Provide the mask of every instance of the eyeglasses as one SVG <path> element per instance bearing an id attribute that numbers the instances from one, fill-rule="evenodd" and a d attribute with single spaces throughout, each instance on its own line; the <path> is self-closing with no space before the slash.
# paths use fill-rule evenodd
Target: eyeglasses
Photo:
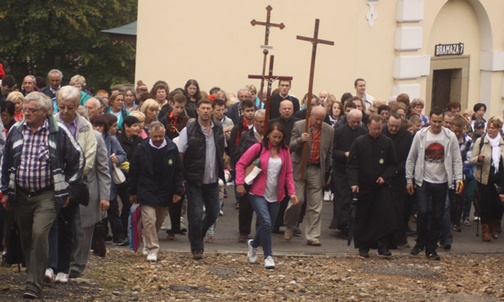
<path id="1" fill-rule="evenodd" d="M 30 113 L 34 114 L 32 113 L 37 113 L 40 109 L 27 108 L 23 108 L 22 111 L 25 112 Z"/>
<path id="2" fill-rule="evenodd" d="M 65 109 L 69 111 L 71 111 L 75 109 L 75 107 L 74 106 L 58 105 L 58 109 L 61 111 L 65 110 Z"/>

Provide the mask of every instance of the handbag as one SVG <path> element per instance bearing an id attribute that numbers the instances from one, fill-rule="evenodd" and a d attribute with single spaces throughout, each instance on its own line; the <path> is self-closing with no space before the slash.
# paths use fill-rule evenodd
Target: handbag
<path id="1" fill-rule="evenodd" d="M 263 145 L 261 142 L 260 146 L 260 150 L 252 161 L 245 169 L 245 184 L 250 185 L 252 184 L 254 180 L 259 174 L 262 170 L 259 168 L 260 164 L 260 156 L 262 152 Z"/>
<path id="2" fill-rule="evenodd" d="M 114 184 L 118 185 L 123 184 L 126 180 L 126 178 L 124 174 L 120 168 L 115 164 L 113 166 L 112 175 L 112 179 Z"/>
<path id="3" fill-rule="evenodd" d="M 71 202 L 77 202 L 83 206 L 87 206 L 89 203 L 89 198 L 90 198 L 87 184 L 82 181 L 78 182 L 70 185 L 69 192 L 70 203 Z"/>

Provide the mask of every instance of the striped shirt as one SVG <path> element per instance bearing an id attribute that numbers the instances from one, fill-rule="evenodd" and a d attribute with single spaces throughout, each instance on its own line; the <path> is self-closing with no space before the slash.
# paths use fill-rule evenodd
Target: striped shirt
<path id="1" fill-rule="evenodd" d="M 17 184 L 22 188 L 29 191 L 39 191 L 53 185 L 53 179 L 50 164 L 50 155 L 48 142 L 49 128 L 48 120 L 46 119 L 42 125 L 33 133 L 26 123 L 23 126 L 23 130 L 22 132 L 24 137 L 19 166 L 16 173 Z"/>

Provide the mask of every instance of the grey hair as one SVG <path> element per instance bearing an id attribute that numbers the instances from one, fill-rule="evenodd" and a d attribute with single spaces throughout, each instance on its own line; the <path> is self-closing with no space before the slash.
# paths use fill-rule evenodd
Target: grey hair
<path id="1" fill-rule="evenodd" d="M 156 130 L 162 128 L 164 131 L 165 129 L 165 128 L 163 124 L 161 122 L 157 121 L 153 121 L 149 126 L 149 132 L 153 132 L 151 131 Z"/>
<path id="2" fill-rule="evenodd" d="M 265 116 L 266 114 L 266 110 L 264 109 L 259 109 L 255 111 L 254 115 L 254 119 L 257 119 L 255 118 L 259 115 Z"/>
<path id="3" fill-rule="evenodd" d="M 53 69 L 49 71 L 47 75 L 48 78 L 51 74 L 58 74 L 60 77 L 62 81 L 63 77 L 63 73 L 58 69 Z"/>
<path id="4" fill-rule="evenodd" d="M 57 91 L 56 96 L 57 102 L 62 101 L 71 101 L 76 105 L 80 104 L 81 93 L 79 89 L 75 87 L 71 86 L 65 86 L 63 87 Z"/>
<path id="5" fill-rule="evenodd" d="M 361 118 L 362 118 L 362 112 L 358 109 L 352 109 L 347 115 L 347 120 L 351 118 L 352 116 L 357 115 Z"/>
<path id="6" fill-rule="evenodd" d="M 73 86 L 77 83 L 79 83 L 82 87 L 86 86 L 86 81 L 85 77 L 77 74 L 78 75 L 75 75 L 71 78 L 69 83 Z"/>
<path id="7" fill-rule="evenodd" d="M 241 91 L 245 91 L 248 92 L 249 95 L 251 95 L 251 93 L 248 87 L 243 87 L 239 89 L 237 93 L 237 97 Z"/>
<path id="8" fill-rule="evenodd" d="M 315 106 L 314 105 L 311 109 L 311 115 L 314 115 L 317 111 L 318 110 L 320 109 L 318 108 L 323 109 L 324 113 L 326 111 L 325 108 L 319 105 Z"/>
<path id="9" fill-rule="evenodd" d="M 36 105 L 37 109 L 43 110 L 48 112 L 53 110 L 51 98 L 43 93 L 39 92 L 32 92 L 25 96 L 24 104 L 25 103 L 26 104 L 32 101 L 36 101 Z"/>
<path id="10" fill-rule="evenodd" d="M 36 84 L 36 80 L 35 76 L 31 75 L 27 75 L 24 77 L 28 77 L 34 82 L 32 83 Z"/>

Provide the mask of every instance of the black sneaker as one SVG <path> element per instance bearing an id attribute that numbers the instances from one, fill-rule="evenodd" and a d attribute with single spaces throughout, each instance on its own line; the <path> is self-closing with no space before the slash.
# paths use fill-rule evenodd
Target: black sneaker
<path id="1" fill-rule="evenodd" d="M 37 291 L 31 288 L 27 287 L 25 290 L 25 292 L 23 294 L 23 298 L 26 299 L 39 299 L 40 297 L 40 291 Z"/>
<path id="2" fill-rule="evenodd" d="M 426 254 L 426 257 L 430 260 L 435 260 L 439 261 L 440 260 L 440 256 L 434 251 L 434 252 Z"/>
<path id="3" fill-rule="evenodd" d="M 385 247 L 381 248 L 378 249 L 378 254 L 381 256 L 389 257 L 392 256 L 392 253 Z"/>
<path id="4" fill-rule="evenodd" d="M 81 273 L 77 271 L 73 270 L 70 270 L 69 275 L 68 273 L 68 278 L 72 279 L 77 278 L 79 278 L 81 275 Z"/>
<path id="5" fill-rule="evenodd" d="M 359 256 L 360 256 L 364 258 L 369 258 L 369 249 L 367 248 L 359 248 Z"/>
<path id="6" fill-rule="evenodd" d="M 416 245 L 411 249 L 410 254 L 414 255 L 418 255 L 423 249 L 423 247 Z"/>
<path id="7" fill-rule="evenodd" d="M 451 244 L 449 243 L 445 243 L 444 245 L 443 243 L 443 248 L 446 250 L 450 250 L 451 248 Z"/>

